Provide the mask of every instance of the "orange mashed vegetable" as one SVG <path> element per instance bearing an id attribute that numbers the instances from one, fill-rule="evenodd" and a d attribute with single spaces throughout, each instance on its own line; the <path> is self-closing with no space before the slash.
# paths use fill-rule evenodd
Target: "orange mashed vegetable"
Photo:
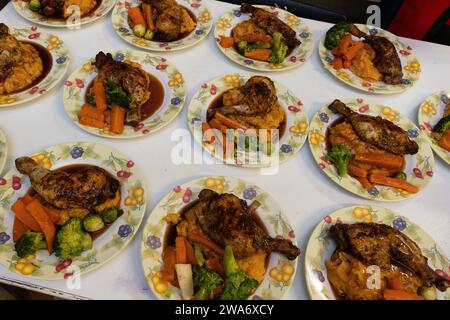
<path id="1" fill-rule="evenodd" d="M 374 82 L 381 81 L 382 77 L 381 73 L 376 69 L 372 62 L 375 57 L 375 53 L 371 46 L 365 43 L 363 48 L 359 50 L 356 54 L 356 56 L 352 59 L 351 63 L 350 70 L 357 75 L 365 80 L 370 82 Z"/>

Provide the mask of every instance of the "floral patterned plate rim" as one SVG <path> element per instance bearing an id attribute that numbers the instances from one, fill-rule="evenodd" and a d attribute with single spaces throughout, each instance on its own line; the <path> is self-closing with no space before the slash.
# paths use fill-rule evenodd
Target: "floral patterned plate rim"
<path id="1" fill-rule="evenodd" d="M 147 203 L 145 182 L 141 173 L 134 162 L 120 152 L 108 146 L 89 142 L 72 142 L 54 146 L 41 150 L 32 156 L 37 162 L 47 168 L 56 168 L 68 165 L 79 164 L 87 164 L 100 166 L 119 179 L 121 183 L 121 208 L 125 210 L 123 215 L 111 225 L 107 231 L 94 241 L 93 248 L 72 261 L 68 260 L 61 262 L 54 255 L 50 255 L 45 251 L 39 251 L 35 256 L 19 259 L 16 254 L 12 237 L 14 215 L 10 210 L 10 206 L 29 189 L 30 185 L 29 179 L 13 169 L 2 178 L 0 188 L 0 263 L 11 271 L 29 277 L 45 280 L 56 280 L 65 279 L 76 273 L 86 273 L 99 267 L 120 253 L 131 241 L 138 230 L 144 216 Z"/>
<path id="2" fill-rule="evenodd" d="M 36 99 L 45 94 L 56 86 L 64 77 L 70 63 L 70 54 L 67 45 L 57 36 L 47 33 L 35 26 L 9 26 L 10 33 L 20 41 L 32 42 L 42 46 L 48 50 L 52 57 L 52 65 L 47 75 L 38 83 L 34 86 L 26 90 L 17 93 L 6 95 L 0 95 L 0 108 L 5 107 L 9 107 L 24 103 Z"/>
<path id="3" fill-rule="evenodd" d="M 283 71 L 298 67 L 306 63 L 306 62 L 311 55 L 314 49 L 314 39 L 313 34 L 302 19 L 280 8 L 262 5 L 255 6 L 264 9 L 276 15 L 281 20 L 289 25 L 296 32 L 301 44 L 290 53 L 281 64 L 275 64 L 246 58 L 240 54 L 233 48 L 222 48 L 219 43 L 220 36 L 229 36 L 233 27 L 238 23 L 249 19 L 249 15 L 242 13 L 238 8 L 227 12 L 216 21 L 214 31 L 214 36 L 219 50 L 227 57 L 231 60 L 240 65 L 254 70 L 263 71 Z"/>
<path id="4" fill-rule="evenodd" d="M 0 128 L 0 177 L 7 159 L 7 152 L 8 150 L 7 145 L 7 141 L 5 136 L 2 130 Z"/>
<path id="5" fill-rule="evenodd" d="M 445 162 L 450 165 L 450 152 L 439 146 L 436 140 L 432 135 L 432 129 L 442 117 L 445 106 L 449 103 L 450 97 L 450 89 L 446 89 L 435 93 L 426 98 L 424 102 L 423 101 L 418 110 L 418 119 L 419 127 L 422 131 L 428 140 L 435 153 Z"/>
<path id="6" fill-rule="evenodd" d="M 145 276 L 149 286 L 158 299 L 171 300 L 181 300 L 180 290 L 161 278 L 163 240 L 167 225 L 164 218 L 168 213 L 177 213 L 190 203 L 198 198 L 200 191 L 206 188 L 213 190 L 219 193 L 231 193 L 249 202 L 256 200 L 261 203 L 258 214 L 268 231 L 269 235 L 273 237 L 280 236 L 290 240 L 296 245 L 295 234 L 282 209 L 272 196 L 257 186 L 253 184 L 237 178 L 220 176 L 210 176 L 196 179 L 180 185 L 174 186 L 173 190 L 163 197 L 153 210 L 144 227 L 141 242 L 141 260 Z M 278 253 L 272 253 L 267 268 L 265 276 L 259 287 L 249 299 L 270 299 L 278 300 L 287 292 L 292 285 L 297 265 L 297 259 L 291 261 Z"/>
<path id="7" fill-rule="evenodd" d="M 112 20 L 113 28 L 119 36 L 121 38 L 130 44 L 145 50 L 162 52 L 182 50 L 195 45 L 207 37 L 212 27 L 212 14 L 205 1 L 199 0 L 176 0 L 179 4 L 189 9 L 196 18 L 197 22 L 196 28 L 187 36 L 175 41 L 169 42 L 163 42 L 151 41 L 136 37 L 128 24 L 127 8 L 138 6 L 143 1 L 137 0 L 124 1 L 120 0 L 116 4 L 112 13 Z"/>
<path id="8" fill-rule="evenodd" d="M 450 262 L 443 251 L 427 233 L 418 225 L 414 223 L 407 218 L 398 214 L 390 209 L 367 205 L 358 205 L 339 209 L 324 217 L 318 224 L 313 231 L 309 239 L 305 253 L 305 275 L 308 289 L 310 296 L 313 300 L 334 300 L 335 298 L 327 278 L 327 274 L 325 265 L 325 261 L 330 258 L 332 253 L 335 248 L 334 241 L 327 236 L 329 228 L 334 224 L 339 223 L 347 223 L 368 222 L 383 223 L 389 225 L 402 232 L 416 242 L 422 251 L 422 254 L 427 257 L 430 264 L 439 274 L 450 279 L 448 273 L 450 270 Z M 438 299 L 450 300 L 450 292 L 448 289 L 446 293 L 438 292 Z"/>
<path id="9" fill-rule="evenodd" d="M 341 177 L 337 174 L 335 167 L 326 159 L 326 134 L 328 126 L 334 122 L 340 116 L 335 114 L 325 106 L 318 111 L 313 117 L 311 121 L 309 136 L 310 148 L 314 158 L 322 171 L 340 186 L 347 190 L 364 198 L 379 201 L 397 201 L 410 198 L 417 194 L 411 194 L 404 191 L 393 188 L 378 185 L 367 190 L 363 188 L 359 182 L 354 178 L 348 175 Z M 394 123 L 408 132 L 409 137 L 418 143 L 419 147 L 419 152 L 415 155 L 405 155 L 406 165 L 404 171 L 407 176 L 407 180 L 418 187 L 422 191 L 432 178 L 434 171 L 434 158 L 430 147 L 425 137 L 415 125 L 415 124 L 390 107 L 385 105 L 358 98 L 359 99 L 340 99 L 356 112 L 373 116 L 380 116 Z"/>
<path id="10" fill-rule="evenodd" d="M 81 19 L 77 19 L 70 17 L 66 20 L 62 19 L 49 18 L 42 15 L 29 9 L 27 1 L 21 0 L 13 0 L 12 2 L 15 9 L 22 17 L 34 23 L 48 27 L 75 29 L 80 28 L 78 27 L 95 21 L 106 15 L 113 7 L 115 3 L 115 0 L 101 0 L 101 4 L 94 10 L 86 15 L 81 17 Z M 69 20 L 70 24 L 67 24 L 67 20 Z"/>
<path id="11" fill-rule="evenodd" d="M 223 159 L 222 155 L 215 151 L 215 147 L 201 141 L 203 136 L 195 133 L 200 129 L 196 127 L 200 122 L 206 121 L 206 115 L 208 107 L 215 98 L 227 90 L 245 83 L 252 75 L 244 73 L 234 73 L 221 76 L 202 84 L 199 89 L 193 96 L 190 102 L 187 115 L 189 128 L 195 139 L 209 154 L 221 162 L 242 167 L 255 168 L 259 168 L 268 167 L 279 164 L 294 156 L 302 147 L 306 141 L 309 124 L 306 110 L 303 105 L 302 101 L 296 97 L 294 93 L 278 81 L 273 80 L 276 88 L 278 100 L 286 115 L 286 122 L 285 129 L 278 144 L 273 144 L 278 151 L 277 153 L 272 152 L 266 159 L 261 156 L 243 161 L 236 159 Z"/>
<path id="12" fill-rule="evenodd" d="M 79 123 L 77 114 L 85 102 L 85 93 L 88 86 L 95 77 L 97 73 L 95 68 L 92 64 L 93 58 L 88 60 L 76 69 L 69 77 L 65 83 L 63 94 L 64 105 L 66 112 L 72 121 L 78 126 L 89 133 L 107 138 L 124 139 L 146 136 L 159 130 L 166 126 L 174 120 L 182 109 L 185 103 L 186 93 L 183 76 L 173 64 L 164 58 L 140 51 L 130 50 L 111 51 L 111 53 L 116 61 L 130 60 L 138 63 L 142 66 L 144 70 L 150 73 L 159 80 L 164 89 L 164 99 L 162 105 L 153 115 L 141 122 L 136 127 L 126 126 L 123 134 L 114 134 L 109 132 L 108 128 L 99 129 L 86 126 Z"/>
<path id="13" fill-rule="evenodd" d="M 327 50 L 324 45 L 325 34 L 319 42 L 318 52 L 321 60 L 326 70 L 341 81 L 353 87 L 370 93 L 387 94 L 400 93 L 412 87 L 418 80 L 420 76 L 421 68 L 420 63 L 413 50 L 410 46 L 403 43 L 393 34 L 385 30 L 370 25 L 356 24 L 360 30 L 372 35 L 384 36 L 392 42 L 398 51 L 398 55 L 400 59 L 403 71 L 403 76 L 402 83 L 397 85 L 391 85 L 380 81 L 378 82 L 368 82 L 358 76 L 349 70 L 344 69 L 336 70 L 330 65 L 333 55 L 330 50 Z"/>

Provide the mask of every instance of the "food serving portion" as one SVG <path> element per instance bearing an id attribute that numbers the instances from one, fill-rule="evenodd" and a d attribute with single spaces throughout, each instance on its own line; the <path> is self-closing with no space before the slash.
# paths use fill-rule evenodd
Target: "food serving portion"
<path id="1" fill-rule="evenodd" d="M 302 103 L 289 89 L 265 76 L 255 76 L 236 74 L 232 74 L 217 78 L 202 85 L 190 102 L 188 114 L 188 123 L 194 137 L 211 155 L 228 164 L 249 167 L 262 167 L 274 165 L 291 157 L 303 146 L 308 128 L 307 116 Z M 203 133 L 199 135 L 195 134 L 196 130 Z"/>
<path id="2" fill-rule="evenodd" d="M 311 55 L 313 48 L 313 35 L 301 19 L 281 9 L 267 6 L 254 6 L 243 2 L 239 10 L 234 10 L 226 13 L 216 22 L 215 35 L 219 49 L 231 60 L 241 65 L 252 69 L 264 71 L 276 71 L 289 69 L 303 64 Z"/>
<path id="3" fill-rule="evenodd" d="M 233 300 L 240 300 L 252 298 L 279 299 L 289 289 L 294 277 L 299 249 L 295 244 L 295 235 L 275 201 L 264 191 L 239 179 L 224 177 L 206 177 L 174 188 L 154 209 L 144 230 L 141 255 L 144 270 L 150 287 L 159 299 L 208 300 L 212 299 Z"/>
<path id="4" fill-rule="evenodd" d="M 49 34 L 43 34 L 40 30 L 35 27 L 8 26 L 0 22 L 0 107 L 7 107 L 26 102 L 36 98 L 44 94 L 55 86 L 63 77 L 68 67 L 69 61 L 69 53 L 67 48 L 63 42 L 57 37 Z"/>
<path id="5" fill-rule="evenodd" d="M 375 200 L 381 200 L 385 201 L 406 199 L 418 193 L 429 181 L 433 175 L 434 159 L 430 148 L 415 126 L 410 121 L 403 118 L 395 111 L 389 107 L 366 102 L 362 99 L 343 101 L 336 100 L 327 107 L 322 108 L 313 118 L 310 133 L 310 144 L 313 155 L 322 170 L 337 183 L 346 189 L 363 197 Z"/>
<path id="6" fill-rule="evenodd" d="M 24 18 L 34 23 L 50 27 L 74 27 L 95 21 L 108 13 L 114 5 L 115 1 L 113 0 L 19 0 L 13 1 L 13 5 L 16 11 Z"/>
<path id="7" fill-rule="evenodd" d="M 387 209 L 371 206 L 357 206 L 341 209 L 327 216 L 320 222 L 311 235 L 306 252 L 305 265 L 307 284 L 312 299 L 331 300 L 335 299 L 356 300 L 426 300 L 449 299 L 450 276 L 446 272 L 449 267 L 449 261 L 445 254 L 421 228 L 405 218 Z"/>
<path id="8" fill-rule="evenodd" d="M 110 259 L 126 246 L 132 238 L 140 223 L 145 212 L 145 187 L 133 162 L 114 150 L 98 144 L 76 143 L 56 146 L 42 151 L 30 157 L 20 157 L 15 160 L 16 169 L 8 173 L 4 178 L 4 183 L 0 188 L 5 203 L 9 204 L 0 210 L 2 237 L 2 250 L 0 254 L 0 262 L 11 270 L 21 274 L 43 279 L 63 279 L 71 272 L 68 266 L 78 266 L 82 273 L 91 270 Z"/>
<path id="9" fill-rule="evenodd" d="M 74 72 L 65 83 L 64 94 L 64 103 L 67 113 L 76 124 L 88 132 L 105 137 L 116 138 L 131 138 L 149 134 L 165 126 L 176 117 L 183 107 L 186 93 L 183 78 L 176 68 L 164 58 L 133 51 L 121 51 L 113 53 L 105 53 L 100 51 L 93 60 L 89 60 Z"/>
<path id="10" fill-rule="evenodd" d="M 424 133 L 430 142 L 431 146 L 434 150 L 441 158 L 444 161 L 450 165 L 450 90 L 444 90 L 435 93 L 429 97 L 420 105 L 418 113 L 418 119 L 420 128 Z"/>
<path id="11" fill-rule="evenodd" d="M 410 47 L 403 44 L 393 35 L 386 31 L 369 25 L 352 24 L 344 21 L 338 23 L 328 30 L 326 34 L 319 44 L 319 55 L 326 69 L 342 81 L 354 87 L 365 91 L 377 93 L 394 93 L 401 92 L 411 87 L 420 75 L 420 64 Z"/>
<path id="12" fill-rule="evenodd" d="M 129 2 L 118 1 L 112 14 L 112 20 L 113 26 L 119 36 L 129 43 L 144 49 L 155 51 L 170 51 L 183 49 L 194 45 L 203 39 L 207 36 L 212 26 L 211 17 L 211 13 L 208 8 L 202 1 L 192 0 L 134 0 Z"/>

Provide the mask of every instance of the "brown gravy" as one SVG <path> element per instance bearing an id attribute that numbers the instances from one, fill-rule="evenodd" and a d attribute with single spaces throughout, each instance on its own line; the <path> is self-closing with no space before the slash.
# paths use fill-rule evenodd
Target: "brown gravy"
<path id="1" fill-rule="evenodd" d="M 8 94 L 17 94 L 17 93 L 25 91 L 35 86 L 43 80 L 49 73 L 52 68 L 53 62 L 53 58 L 49 50 L 41 45 L 37 43 L 29 41 L 22 40 L 19 42 L 33 46 L 33 48 L 37 51 L 42 62 L 43 68 L 43 69 L 40 75 L 31 83 L 27 86 L 19 90 L 14 91 Z"/>
<path id="2" fill-rule="evenodd" d="M 158 39 L 158 33 L 155 33 L 155 35 L 153 39 L 150 41 L 165 43 L 169 43 L 180 40 L 186 37 L 195 30 L 195 28 L 190 32 L 186 32 L 182 33 L 175 39 L 171 41 L 164 41 L 160 39 Z M 191 18 L 195 23 L 197 26 L 197 20 L 195 15 L 191 10 L 184 6 L 180 5 L 182 8 L 186 10 Z"/>
<path id="3" fill-rule="evenodd" d="M 162 105 L 164 100 L 165 93 L 164 88 L 160 80 L 151 74 L 149 74 L 150 80 L 150 85 L 149 89 L 151 93 L 150 97 L 141 107 L 141 121 L 145 120 L 157 112 Z M 85 102 L 88 102 L 88 97 L 93 86 L 93 85 L 95 79 L 88 84 L 85 95 Z"/>
<path id="4" fill-rule="evenodd" d="M 232 89 L 230 89 L 225 91 L 213 99 L 208 108 L 208 110 L 211 109 L 223 107 L 223 98 L 224 94 L 230 90 Z M 286 130 L 286 113 L 284 119 L 284 120 L 277 129 L 279 130 L 279 139 L 281 139 L 284 134 Z"/>
<path id="5" fill-rule="evenodd" d="M 91 165 L 83 164 L 72 164 L 74 165 L 69 165 L 65 166 L 55 169 L 57 171 L 63 171 L 70 174 L 70 173 L 74 173 L 82 168 L 91 167 Z M 94 232 L 90 232 L 91 237 L 93 241 L 99 237 L 108 230 L 110 226 L 115 223 L 111 223 L 113 224 L 108 224 L 102 229 L 98 231 Z M 30 188 L 27 192 L 26 194 L 31 196 L 33 197 L 37 195 L 37 194 L 33 188 Z M 115 179 L 115 177 L 108 172 L 106 171 L 107 175 L 111 176 L 110 177 Z"/>

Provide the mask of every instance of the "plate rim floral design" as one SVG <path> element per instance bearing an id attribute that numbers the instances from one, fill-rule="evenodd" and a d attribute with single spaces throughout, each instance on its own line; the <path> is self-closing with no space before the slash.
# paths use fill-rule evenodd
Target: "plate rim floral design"
<path id="1" fill-rule="evenodd" d="M 134 0 L 126 1 L 118 0 L 115 5 L 111 17 L 112 24 L 115 31 L 119 37 L 128 43 L 142 50 L 160 52 L 177 51 L 186 49 L 196 45 L 207 37 L 212 28 L 212 13 L 204 0 L 178 0 L 176 1 L 188 8 L 192 13 L 198 13 L 197 17 L 197 24 L 195 29 L 188 35 L 182 39 L 171 42 L 159 42 L 146 40 L 142 38 L 137 38 L 125 22 L 126 11 L 123 9 L 125 4 L 135 4 L 142 2 L 139 0 Z"/>
<path id="2" fill-rule="evenodd" d="M 282 63 L 272 67 L 270 63 L 244 58 L 232 48 L 222 48 L 219 43 L 218 40 L 221 35 L 229 36 L 229 31 L 233 27 L 232 23 L 231 27 L 226 29 L 227 34 L 224 34 L 218 26 L 220 22 L 230 23 L 235 19 L 240 17 L 242 14 L 239 9 L 233 9 L 226 12 L 215 21 L 214 32 L 214 36 L 216 44 L 219 49 L 228 59 L 241 66 L 254 70 L 268 72 L 277 72 L 284 71 L 299 67 L 305 64 L 311 56 L 314 49 L 314 34 L 302 18 L 298 17 L 291 13 L 281 8 L 265 5 L 255 5 L 255 7 L 261 8 L 271 12 L 280 12 L 288 17 L 284 19 L 279 18 L 290 25 L 295 30 L 302 42 Z M 288 20 L 292 17 L 292 23 Z"/>
<path id="3" fill-rule="evenodd" d="M 141 263 L 148 285 L 157 299 L 164 300 L 180 299 L 179 293 L 174 292 L 173 287 L 167 283 L 168 288 L 159 294 L 154 286 L 158 283 L 153 279 L 158 276 L 162 263 L 161 257 L 163 248 L 163 239 L 167 223 L 163 219 L 167 214 L 177 212 L 197 199 L 198 193 L 203 189 L 208 188 L 220 193 L 225 192 L 234 194 L 248 201 L 257 200 L 261 203 L 259 217 L 265 224 L 272 236 L 279 235 L 291 240 L 293 244 L 297 245 L 294 229 L 283 209 L 275 199 L 267 192 L 256 185 L 239 178 L 228 176 L 203 176 L 176 186 L 161 199 L 149 215 L 143 229 L 141 241 Z M 294 260 L 289 260 L 278 253 L 272 253 L 269 264 L 267 267 L 264 279 L 256 291 L 250 298 L 280 299 L 292 287 L 297 269 L 298 257 Z M 284 281 L 282 287 L 270 274 L 273 268 L 280 271 L 282 264 L 288 264 L 292 267 L 288 280 Z M 267 213 L 272 210 L 277 212 L 272 214 Z"/>
<path id="4" fill-rule="evenodd" d="M 187 120 L 189 129 L 194 139 L 202 148 L 206 150 L 211 157 L 224 163 L 240 167 L 249 168 L 262 168 L 269 167 L 280 164 L 295 156 L 302 148 L 306 141 L 310 125 L 306 109 L 301 99 L 297 98 L 293 91 L 277 80 L 271 79 L 274 83 L 276 88 L 278 100 L 286 115 L 286 128 L 284 133 L 279 142 L 278 157 L 276 162 L 262 163 L 249 163 L 237 164 L 235 160 L 226 160 L 205 146 L 198 135 L 194 134 L 195 129 L 194 120 L 199 119 L 203 121 L 206 119 L 206 111 L 211 102 L 224 91 L 232 88 L 236 85 L 238 80 L 241 85 L 254 74 L 243 72 L 222 75 L 203 83 L 193 95 L 188 105 Z M 230 76 L 233 80 L 227 81 Z M 297 132 L 294 128 L 298 128 Z"/>
<path id="5" fill-rule="evenodd" d="M 0 177 L 5 166 L 8 154 L 8 149 L 6 137 L 2 129 L 0 127 Z"/>
<path id="6" fill-rule="evenodd" d="M 389 187 L 378 186 L 365 190 L 356 179 L 348 175 L 341 177 L 338 176 L 335 167 L 326 159 L 325 146 L 325 140 L 327 127 L 340 116 L 334 114 L 328 108 L 328 104 L 318 110 L 311 119 L 309 135 L 309 141 L 310 149 L 314 159 L 319 166 L 319 169 L 325 173 L 331 180 L 344 189 L 352 193 L 364 198 L 376 201 L 397 201 L 409 199 L 419 194 L 429 183 L 433 175 L 435 166 L 433 154 L 429 145 L 416 125 L 393 108 L 387 105 L 379 103 L 369 99 L 356 98 L 358 99 L 339 99 L 344 103 L 358 113 L 382 116 L 398 125 L 408 131 L 409 137 L 417 142 L 419 146 L 419 152 L 415 155 L 405 155 L 408 157 L 415 157 L 416 163 L 420 162 L 423 168 L 427 168 L 426 173 L 418 167 L 407 173 L 409 181 L 413 180 L 413 184 L 419 187 L 419 193 L 413 194 L 397 191 Z M 407 166 L 415 161 L 407 161 Z M 383 110 L 389 113 L 388 115 L 383 114 Z M 420 161 L 418 157 L 424 157 Z M 416 174 L 415 169 L 420 170 Z"/>
<path id="7" fill-rule="evenodd" d="M 332 240 L 327 237 L 328 226 L 334 223 L 347 223 L 366 222 L 368 221 L 388 224 L 402 232 L 413 240 L 418 244 L 425 256 L 430 260 L 434 249 L 441 258 L 439 264 L 434 263 L 434 267 L 449 268 L 449 261 L 442 249 L 425 230 L 408 218 L 388 208 L 379 207 L 374 205 L 368 205 L 358 204 L 351 206 L 340 208 L 325 216 L 315 227 L 309 238 L 305 252 L 305 277 L 309 295 L 312 300 L 332 300 L 329 295 L 333 295 L 326 275 L 326 269 L 324 266 L 326 252 Z M 442 299 L 450 300 L 450 293 L 448 289 L 446 293 L 439 293 Z"/>
<path id="8" fill-rule="evenodd" d="M 404 76 L 402 84 L 396 85 L 390 85 L 382 82 L 372 83 L 364 80 L 352 72 L 341 71 L 345 73 L 340 76 L 340 73 L 332 67 L 328 61 L 332 55 L 330 50 L 327 50 L 324 46 L 325 33 L 322 37 L 319 42 L 317 51 L 324 67 L 327 70 L 335 77 L 342 82 L 352 87 L 363 91 L 367 93 L 378 94 L 392 94 L 404 92 L 412 87 L 419 80 L 421 71 L 420 63 L 411 46 L 407 45 L 400 41 L 398 37 L 390 32 L 372 25 L 358 24 L 354 24 L 359 28 L 371 33 L 371 29 L 374 34 L 381 33 L 388 38 L 389 38 L 396 48 L 399 54 L 400 60 L 404 59 L 409 64 L 405 65 L 402 62 L 402 69 Z M 413 62 L 418 64 L 414 67 L 410 66 Z"/>
<path id="9" fill-rule="evenodd" d="M 8 235 L 7 241 L 0 243 L 0 264 L 13 272 L 26 277 L 42 280 L 62 280 L 68 275 L 63 272 L 69 266 L 78 266 L 80 274 L 84 274 L 100 267 L 114 258 L 124 250 L 130 244 L 137 233 L 146 211 L 147 203 L 147 187 L 141 171 L 132 160 L 116 149 L 107 145 L 91 142 L 78 142 L 74 141 L 56 145 L 42 149 L 31 155 L 39 160 L 42 156 L 41 164 L 49 167 L 62 162 L 64 166 L 79 163 L 85 163 L 97 165 L 108 169 L 108 173 L 115 172 L 117 177 L 120 170 L 129 174 L 120 176 L 122 189 L 121 209 L 125 209 L 125 213 L 119 218 L 114 223 L 109 229 L 118 229 L 114 233 L 109 234 L 108 242 L 99 247 L 94 244 L 93 248 L 72 261 L 63 268 L 58 270 L 64 262 L 56 261 L 50 263 L 35 257 L 30 259 L 26 258 L 27 262 L 35 265 L 38 273 L 34 272 L 26 275 L 20 272 L 16 267 L 18 260 L 13 245 L 12 236 Z M 29 185 L 29 181 L 15 169 L 11 169 L 4 177 L 6 184 L 0 187 L 0 232 L 12 234 L 12 218 L 6 227 L 4 224 L 8 215 L 12 215 L 10 211 L 11 200 L 21 196 L 25 192 L 22 183 Z M 126 201 L 133 196 L 134 192 L 137 188 L 141 189 L 142 193 L 139 203 L 127 205 Z M 103 241 L 103 236 L 95 241 Z M 118 222 L 125 223 L 118 227 Z M 19 183 L 18 188 L 13 185 Z M 109 230 L 104 235 L 108 235 Z"/>
<path id="10" fill-rule="evenodd" d="M 104 129 L 93 128 L 80 124 L 76 114 L 84 102 L 84 98 L 80 93 L 84 93 L 87 83 L 83 83 L 95 72 L 95 68 L 89 66 L 90 62 L 94 61 L 94 58 L 87 59 L 81 65 L 77 67 L 67 79 L 64 86 L 63 95 L 64 109 L 71 120 L 81 129 L 89 133 L 106 138 L 115 139 L 131 139 L 149 135 L 169 125 L 179 114 L 182 110 L 186 102 L 187 92 L 183 76 L 176 66 L 166 58 L 143 51 L 131 50 L 118 50 L 110 52 L 115 59 L 123 60 L 130 59 L 141 64 L 148 65 L 151 69 L 150 73 L 158 79 L 164 87 L 165 95 L 169 97 L 163 101 L 163 105 L 151 116 L 143 121 L 135 127 L 125 126 L 125 131 L 121 134 L 113 134 L 105 132 Z"/>
<path id="11" fill-rule="evenodd" d="M 426 98 L 420 105 L 418 109 L 418 121 L 419 127 L 422 131 L 427 139 L 433 150 L 443 161 L 450 165 L 450 152 L 445 150 L 437 144 L 436 140 L 432 137 L 431 133 L 432 125 L 429 120 L 439 116 L 439 112 L 435 115 L 425 112 L 423 109 L 426 103 L 430 104 L 434 110 L 440 106 L 442 102 L 442 96 L 447 96 L 447 99 L 450 100 L 450 89 L 446 89 L 435 92 Z M 439 102 L 438 106 L 436 106 L 436 102 Z M 435 122 L 439 121 L 439 119 Z"/>
<path id="12" fill-rule="evenodd" d="M 65 20 L 61 19 L 54 19 L 48 18 L 38 13 L 36 13 L 29 9 L 26 5 L 26 1 L 20 0 L 13 0 L 12 2 L 15 9 L 17 13 L 25 19 L 33 23 L 48 27 L 59 28 L 66 28 Z M 86 17 L 82 17 L 79 24 L 76 25 L 76 27 L 85 25 L 93 22 L 99 19 L 108 14 L 115 4 L 115 0 L 102 0 L 102 3 L 94 11 L 89 13 Z"/>
<path id="13" fill-rule="evenodd" d="M 46 94 L 58 85 L 64 77 L 69 67 L 71 57 L 69 48 L 60 37 L 47 32 L 36 26 L 14 25 L 10 25 L 9 28 L 11 34 L 15 36 L 21 41 L 34 42 L 44 47 L 52 57 L 52 65 L 47 75 L 34 86 L 25 90 L 15 93 L 7 95 L 0 95 L 0 108 L 6 108 L 29 102 L 38 98 L 41 96 Z"/>

